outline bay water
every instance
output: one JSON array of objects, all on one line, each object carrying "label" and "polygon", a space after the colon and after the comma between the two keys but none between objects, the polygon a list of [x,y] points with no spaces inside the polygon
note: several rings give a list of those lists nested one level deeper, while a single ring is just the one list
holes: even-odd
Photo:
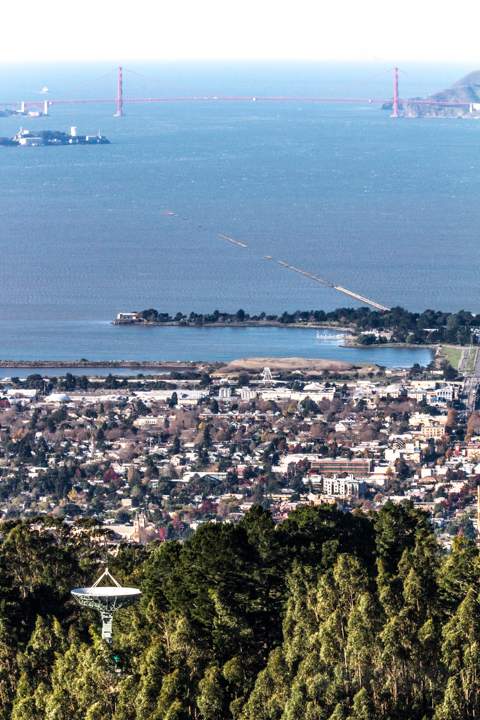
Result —
[{"label": "bay water", "polygon": [[[153,307],[170,313],[219,310],[281,313],[298,309],[330,309],[355,302],[262,258],[269,256],[297,265],[385,304],[419,311],[427,308],[479,310],[480,125],[473,120],[393,120],[375,104],[338,105],[298,102],[216,102],[127,104],[125,118],[115,119],[112,104],[53,106],[49,118],[0,118],[0,136],[10,136],[20,127],[101,132],[109,137],[111,145],[86,147],[0,148],[0,358],[125,359],[137,358],[220,359],[250,355],[298,355],[344,359],[377,357],[382,364],[412,364],[425,350],[354,350],[316,342],[313,332],[277,329],[199,330],[112,327],[108,322],[120,311]],[[160,65],[135,65],[125,70],[126,96],[260,95],[375,97],[391,95],[390,69],[382,65],[165,63]],[[110,98],[114,96],[115,76],[112,67],[92,65],[0,67],[0,100],[43,99],[40,88],[47,84],[50,97]],[[401,79],[403,94],[411,96],[437,91],[473,67],[409,66]],[[246,249],[219,239],[220,232],[248,243]]]}]

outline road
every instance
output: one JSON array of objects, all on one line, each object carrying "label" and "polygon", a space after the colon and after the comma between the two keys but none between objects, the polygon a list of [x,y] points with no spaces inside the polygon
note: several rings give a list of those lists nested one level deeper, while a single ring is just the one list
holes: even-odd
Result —
[{"label": "road", "polygon": [[471,413],[475,411],[477,407],[477,397],[480,384],[480,355],[479,348],[471,346],[464,350],[459,365],[459,371],[464,373],[465,377],[463,390],[463,394],[465,398],[467,410]]}]

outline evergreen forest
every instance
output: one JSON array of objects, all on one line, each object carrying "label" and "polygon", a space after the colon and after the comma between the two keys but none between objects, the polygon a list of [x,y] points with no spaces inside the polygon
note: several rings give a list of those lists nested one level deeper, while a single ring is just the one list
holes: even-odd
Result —
[{"label": "evergreen forest", "polygon": [[78,606],[69,593],[72,587],[91,584],[106,565],[105,531],[86,520],[70,526],[54,520],[4,522],[0,539],[0,720],[471,720],[480,718],[480,557],[474,541],[459,534],[448,553],[438,545],[428,516],[407,502],[398,506],[388,502],[378,514],[344,513],[332,506],[302,507],[276,525],[267,511],[255,506],[238,524],[205,523],[186,541],[121,546],[118,552],[108,552],[109,569],[121,583],[141,588],[141,602],[115,616],[113,646],[101,641],[99,615]]}]

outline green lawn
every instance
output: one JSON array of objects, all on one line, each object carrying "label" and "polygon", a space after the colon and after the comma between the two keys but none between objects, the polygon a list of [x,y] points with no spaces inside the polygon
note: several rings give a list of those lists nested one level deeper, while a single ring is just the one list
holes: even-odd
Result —
[{"label": "green lawn", "polygon": [[456,369],[458,369],[459,364],[462,354],[462,348],[454,346],[446,345],[442,345],[442,351],[448,362]]}]

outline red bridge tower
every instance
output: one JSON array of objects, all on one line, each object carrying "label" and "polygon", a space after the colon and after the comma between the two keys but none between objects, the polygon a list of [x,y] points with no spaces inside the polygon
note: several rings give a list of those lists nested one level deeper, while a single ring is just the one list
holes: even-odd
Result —
[{"label": "red bridge tower", "polygon": [[392,111],[391,118],[399,118],[399,68],[394,66],[393,89],[393,96]]},{"label": "red bridge tower", "polygon": [[116,110],[113,117],[123,117],[124,113],[123,106],[123,69],[121,65],[118,68],[117,92],[116,103]]}]

